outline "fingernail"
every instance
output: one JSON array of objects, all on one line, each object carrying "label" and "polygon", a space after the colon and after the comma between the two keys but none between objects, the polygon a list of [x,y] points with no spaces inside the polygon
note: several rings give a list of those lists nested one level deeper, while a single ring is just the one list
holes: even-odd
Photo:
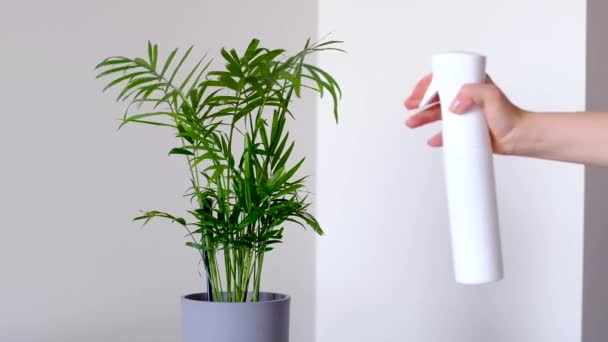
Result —
[{"label": "fingernail", "polygon": [[457,97],[452,103],[450,107],[450,111],[454,112],[455,113],[459,111],[461,104],[461,102]]},{"label": "fingernail", "polygon": [[413,119],[409,118],[405,121],[405,124],[406,126],[411,128],[412,126],[412,120]]},{"label": "fingernail", "polygon": [[409,97],[404,101],[404,106],[407,108],[411,108],[412,106],[413,108],[412,103],[414,100],[411,96]]}]

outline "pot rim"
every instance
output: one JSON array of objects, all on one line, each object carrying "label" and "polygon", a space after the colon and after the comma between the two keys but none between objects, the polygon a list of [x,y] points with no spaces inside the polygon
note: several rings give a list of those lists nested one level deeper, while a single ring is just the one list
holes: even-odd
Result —
[{"label": "pot rim", "polygon": [[[241,305],[245,304],[252,305],[259,305],[270,304],[280,302],[290,301],[291,298],[290,295],[280,293],[270,292],[260,292],[260,296],[265,295],[273,298],[268,300],[263,300],[256,302],[246,301],[248,302],[211,302],[206,300],[202,300],[202,298],[207,298],[207,292],[201,292],[199,293],[193,293],[181,296],[182,301],[184,302],[203,303],[209,305]],[[248,299],[250,296],[248,293]]]}]

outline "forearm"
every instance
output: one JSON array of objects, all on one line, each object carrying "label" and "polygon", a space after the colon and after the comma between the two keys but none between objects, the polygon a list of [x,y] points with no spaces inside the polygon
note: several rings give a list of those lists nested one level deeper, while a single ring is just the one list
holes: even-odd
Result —
[{"label": "forearm", "polygon": [[608,113],[592,112],[562,113],[542,113],[530,112],[522,115],[520,124],[512,133],[512,149],[511,154],[516,155],[602,166],[608,166]]}]

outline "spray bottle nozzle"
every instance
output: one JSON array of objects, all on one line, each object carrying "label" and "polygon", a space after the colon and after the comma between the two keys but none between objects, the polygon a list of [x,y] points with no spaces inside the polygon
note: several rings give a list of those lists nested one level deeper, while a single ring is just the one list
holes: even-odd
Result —
[{"label": "spray bottle nozzle", "polygon": [[436,82],[432,79],[426,90],[419,104],[418,108],[423,108],[429,105],[434,97],[438,93],[438,89],[436,87]]}]

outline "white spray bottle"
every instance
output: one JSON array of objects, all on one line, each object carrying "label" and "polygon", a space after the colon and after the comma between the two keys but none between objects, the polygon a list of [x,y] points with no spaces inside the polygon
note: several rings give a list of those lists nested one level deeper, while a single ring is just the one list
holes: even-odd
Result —
[{"label": "white spray bottle", "polygon": [[449,106],[464,84],[484,82],[486,76],[485,69],[485,57],[474,53],[462,52],[452,52],[434,55],[432,59],[432,68],[433,78],[420,104],[420,108],[427,106],[437,92],[441,102],[444,166],[452,246],[453,262],[456,282],[467,284],[481,284],[500,280],[503,276],[503,268],[497,208],[492,151],[487,124],[480,108],[476,106],[465,114],[454,114],[449,110]]}]

